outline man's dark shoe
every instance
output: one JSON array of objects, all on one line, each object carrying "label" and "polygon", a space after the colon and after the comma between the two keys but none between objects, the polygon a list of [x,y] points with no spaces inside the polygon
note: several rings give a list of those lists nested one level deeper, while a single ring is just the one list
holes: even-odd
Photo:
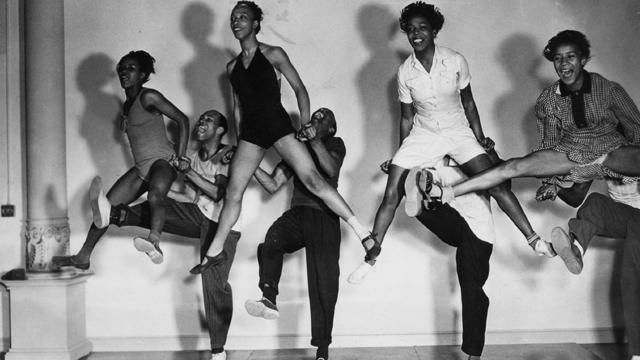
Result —
[{"label": "man's dark shoe", "polygon": [[76,256],[74,255],[72,256],[55,256],[51,259],[53,264],[59,267],[75,267],[82,270],[88,270],[90,266],[90,261],[85,262],[87,263],[82,263],[78,261]]}]

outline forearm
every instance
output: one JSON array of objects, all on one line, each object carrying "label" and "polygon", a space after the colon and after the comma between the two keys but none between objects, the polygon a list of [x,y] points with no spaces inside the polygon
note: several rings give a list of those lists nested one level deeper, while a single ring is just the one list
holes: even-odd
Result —
[{"label": "forearm", "polygon": [[189,195],[189,194],[172,190],[169,190],[169,192],[167,195],[167,197],[174,200],[178,202],[187,203],[191,203],[195,201],[194,197]]},{"label": "forearm", "polygon": [[217,182],[212,182],[206,179],[192,169],[189,169],[185,174],[186,179],[194,186],[198,189],[205,195],[214,201],[219,201],[223,198],[224,194],[224,188],[220,186]]},{"label": "forearm", "polygon": [[255,172],[254,175],[256,179],[259,183],[266,191],[270,193],[274,193],[278,188],[278,186],[274,178],[260,167],[258,167]]},{"label": "forearm", "polygon": [[583,199],[573,192],[570,191],[570,190],[559,187],[557,191],[558,197],[567,204],[572,207],[576,208],[580,206],[582,202]]},{"label": "forearm", "polygon": [[306,87],[302,86],[294,93],[296,94],[297,102],[300,113],[300,129],[310,121],[310,101],[308,93]]},{"label": "forearm", "polygon": [[188,118],[185,117],[184,121],[180,122],[179,146],[178,151],[178,157],[181,157],[186,155],[187,148],[189,135],[189,122]]},{"label": "forearm", "polygon": [[404,140],[410,133],[413,125],[412,120],[413,119],[401,118],[400,123],[399,132],[400,136],[399,141],[399,145],[401,145]]},{"label": "forearm", "polygon": [[477,108],[475,104],[470,104],[464,107],[466,116],[469,122],[471,128],[477,140],[484,140],[485,136],[482,129],[480,118]]}]

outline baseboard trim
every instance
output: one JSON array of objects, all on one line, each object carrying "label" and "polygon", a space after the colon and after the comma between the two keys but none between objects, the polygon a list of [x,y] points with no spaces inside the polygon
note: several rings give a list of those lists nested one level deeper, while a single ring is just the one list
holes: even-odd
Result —
[{"label": "baseboard trim", "polygon": [[[623,342],[624,328],[598,328],[596,329],[575,329],[520,331],[490,331],[486,333],[486,344],[522,344],[545,343],[614,343]],[[89,337],[94,352],[160,351],[180,351],[203,350],[209,349],[209,339],[207,335],[198,336],[121,338],[117,337]],[[446,345],[456,345],[461,343],[461,333],[433,333],[424,334],[334,335],[332,347],[396,347]],[[225,347],[229,349],[238,350],[311,348],[309,335],[299,336],[230,336]],[[9,341],[4,339],[3,344],[6,352],[9,345]]]}]

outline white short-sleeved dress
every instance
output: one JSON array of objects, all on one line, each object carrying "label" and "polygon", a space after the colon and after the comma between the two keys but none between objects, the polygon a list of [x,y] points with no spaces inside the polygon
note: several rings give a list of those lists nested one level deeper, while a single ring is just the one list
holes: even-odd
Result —
[{"label": "white short-sleeved dress", "polygon": [[460,91],[469,85],[471,79],[467,62],[462,55],[450,49],[436,45],[432,68],[427,72],[414,53],[400,66],[397,77],[399,98],[402,103],[413,104],[415,111],[412,130],[402,143],[391,163],[409,170],[415,166],[428,167],[432,166],[447,154],[460,165],[485,152],[473,134],[460,99]]}]

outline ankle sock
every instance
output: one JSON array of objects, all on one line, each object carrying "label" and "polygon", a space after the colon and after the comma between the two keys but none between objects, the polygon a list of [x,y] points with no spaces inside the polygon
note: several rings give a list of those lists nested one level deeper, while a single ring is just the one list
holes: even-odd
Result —
[{"label": "ankle sock", "polygon": [[360,240],[364,239],[365,238],[370,235],[370,231],[365,228],[354,215],[351,218],[347,220],[347,222],[352,228]]},{"label": "ankle sock", "polygon": [[529,246],[531,246],[534,251],[536,250],[536,245],[538,241],[539,240],[541,239],[539,235],[535,232],[533,232],[530,236],[526,237],[527,242]]}]

